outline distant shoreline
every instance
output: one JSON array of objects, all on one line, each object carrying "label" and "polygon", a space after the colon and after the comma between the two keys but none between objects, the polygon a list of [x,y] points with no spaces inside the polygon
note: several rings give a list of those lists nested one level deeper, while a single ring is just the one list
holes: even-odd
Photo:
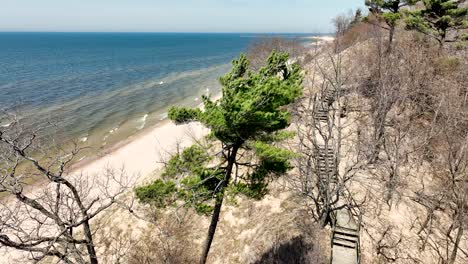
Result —
[{"label": "distant shoreline", "polygon": [[318,41],[329,42],[334,41],[334,39],[336,38],[331,35],[324,35],[322,36],[312,36],[306,37],[304,38]]}]

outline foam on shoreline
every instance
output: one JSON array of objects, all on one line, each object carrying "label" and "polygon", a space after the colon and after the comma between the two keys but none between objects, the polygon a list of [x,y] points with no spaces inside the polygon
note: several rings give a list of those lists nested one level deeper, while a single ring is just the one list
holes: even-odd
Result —
[{"label": "foam on shoreline", "polygon": [[146,124],[146,121],[149,115],[147,114],[145,114],[140,120],[141,124],[142,125],[138,126],[138,130],[140,130],[144,128]]}]

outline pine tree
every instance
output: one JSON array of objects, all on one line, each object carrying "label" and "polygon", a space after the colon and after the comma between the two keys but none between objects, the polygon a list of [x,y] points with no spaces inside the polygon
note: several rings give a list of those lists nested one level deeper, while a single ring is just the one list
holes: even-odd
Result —
[{"label": "pine tree", "polygon": [[394,37],[395,29],[399,20],[401,19],[401,8],[407,6],[414,5],[418,0],[366,0],[365,3],[369,8],[370,12],[377,16],[382,18],[386,24],[389,31],[389,40],[387,50],[390,51],[391,49]]},{"label": "pine tree", "polygon": [[233,67],[230,73],[220,78],[222,89],[222,99],[212,102],[208,97],[204,97],[204,110],[172,107],[169,112],[169,118],[177,123],[196,121],[200,122],[211,130],[210,138],[213,140],[211,148],[220,148],[216,153],[221,153],[220,157],[215,157],[208,148],[195,145],[172,157],[168,163],[162,179],[151,184],[136,189],[137,196],[142,202],[151,203],[158,207],[164,207],[181,200],[201,213],[211,215],[211,222],[199,263],[205,263],[214,237],[223,202],[227,196],[234,197],[239,194],[243,194],[250,198],[261,199],[267,192],[268,183],[272,177],[282,175],[290,169],[289,160],[294,154],[277,146],[277,143],[291,135],[281,130],[289,126],[290,114],[285,107],[301,95],[303,75],[298,65],[289,63],[287,54],[273,52],[268,59],[267,65],[256,72],[249,70],[249,62],[244,55],[233,61]]},{"label": "pine tree", "polygon": [[353,20],[351,21],[351,25],[353,25],[357,24],[361,22],[363,18],[362,15],[362,11],[359,7],[355,12],[355,14]]},{"label": "pine tree", "polygon": [[446,40],[448,32],[453,29],[457,29],[468,28],[468,22],[467,18],[468,8],[459,7],[458,1],[446,0],[423,0],[424,9],[408,12],[409,16],[406,20],[407,28],[410,29],[416,30],[434,38],[438,41],[441,49]]}]

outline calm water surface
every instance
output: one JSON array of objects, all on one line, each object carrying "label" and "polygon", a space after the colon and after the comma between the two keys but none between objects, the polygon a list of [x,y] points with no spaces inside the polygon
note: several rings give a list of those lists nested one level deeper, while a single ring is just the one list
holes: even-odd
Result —
[{"label": "calm water surface", "polygon": [[[219,92],[218,77],[230,70],[230,61],[244,51],[253,40],[266,35],[235,34],[124,33],[0,33],[0,108],[9,108],[15,105],[20,116],[28,125],[33,126],[51,121],[58,124],[58,129],[47,130],[43,133],[53,134],[56,139],[67,140],[75,139],[94,146],[108,146],[164,119],[168,107],[175,104],[193,106],[199,105],[202,94]],[[0,118],[0,126],[7,126],[8,122]],[[287,37],[296,37],[301,35],[283,35]]]}]

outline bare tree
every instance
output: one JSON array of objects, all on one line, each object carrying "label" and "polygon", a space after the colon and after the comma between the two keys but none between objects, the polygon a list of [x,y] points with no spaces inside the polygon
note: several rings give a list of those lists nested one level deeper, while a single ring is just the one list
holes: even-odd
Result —
[{"label": "bare tree", "polygon": [[[103,213],[110,207],[118,202],[118,197],[127,190],[130,185],[124,169],[118,170],[108,169],[101,175],[87,175],[83,174],[71,175],[67,174],[75,156],[79,153],[80,149],[76,144],[68,153],[59,148],[51,149],[44,149],[36,140],[40,130],[28,131],[23,129],[19,121],[15,118],[11,124],[0,128],[0,191],[4,196],[0,210],[0,246],[9,248],[26,253],[32,260],[39,261],[48,257],[54,257],[65,263],[98,263],[98,257],[96,252],[95,231],[91,221]],[[26,183],[33,181],[37,182],[30,186]]]},{"label": "bare tree", "polygon": [[468,100],[468,95],[467,91],[448,90],[439,94],[439,110],[436,117],[436,128],[430,128],[437,130],[436,136],[432,137],[429,149],[433,157],[428,165],[430,166],[430,175],[432,182],[422,181],[422,187],[415,195],[414,200],[425,207],[427,213],[423,221],[419,222],[418,234],[421,239],[421,248],[429,247],[439,255],[440,262],[452,264],[456,262],[457,258],[464,261],[468,261],[468,247],[465,233],[468,221],[468,113],[466,107]]},{"label": "bare tree", "polygon": [[[304,196],[313,218],[323,226],[328,223],[336,212],[344,208],[349,209],[359,214],[357,209],[361,205],[354,198],[348,188],[357,172],[364,168],[366,164],[362,158],[361,149],[354,146],[359,140],[355,120],[346,118],[350,114],[355,114],[355,118],[359,119],[360,113],[350,107],[348,97],[350,86],[346,84],[348,80],[343,70],[342,56],[325,53],[314,61],[314,71],[305,97],[296,106],[296,116],[295,129],[297,136],[291,147],[301,154],[295,160],[295,166],[298,170],[296,176],[291,179],[292,186]],[[328,69],[322,65],[329,65]],[[323,63],[325,59],[328,63]]]},{"label": "bare tree", "polygon": [[[297,174],[290,182],[308,201],[309,211],[314,218],[323,224],[329,212],[343,205],[363,216],[363,226],[376,254],[382,262],[415,263],[427,261],[428,257],[439,256],[435,261],[441,263],[465,263],[468,257],[466,238],[467,208],[467,146],[468,130],[466,76],[466,51],[453,51],[450,56],[434,56],[438,49],[420,35],[396,31],[394,47],[390,53],[386,53],[386,42],[382,30],[375,27],[368,40],[347,50],[343,44],[335,56],[327,55],[317,57],[316,67],[312,67],[313,81],[307,87],[309,91],[297,107],[297,141],[294,146],[301,155],[296,160]],[[333,94],[333,104],[326,98]],[[405,219],[392,219],[391,214]],[[404,215],[408,208],[413,215]],[[388,210],[383,209],[387,203]]]}]

